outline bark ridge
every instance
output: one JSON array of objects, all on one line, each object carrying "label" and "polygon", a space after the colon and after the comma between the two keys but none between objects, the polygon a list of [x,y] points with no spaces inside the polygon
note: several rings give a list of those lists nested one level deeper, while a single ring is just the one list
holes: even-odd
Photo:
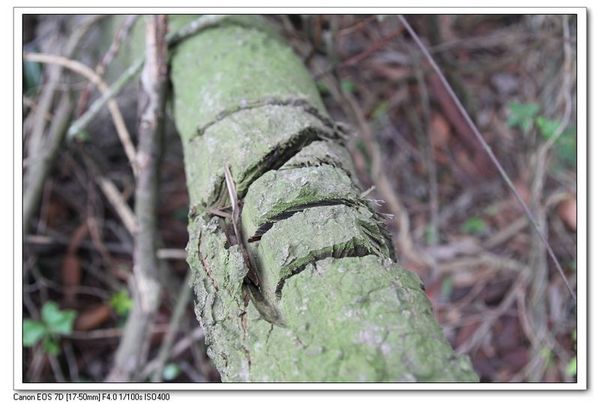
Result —
[{"label": "bark ridge", "polygon": [[[182,138],[191,207],[189,225],[188,262],[194,273],[193,286],[196,296],[196,313],[205,330],[208,352],[225,381],[478,381],[468,358],[454,354],[435,319],[419,278],[396,264],[393,247],[380,217],[360,194],[349,155],[342,145],[346,133],[329,118],[311,77],[295,54],[255,16],[241,25],[239,16],[231,22],[206,30],[178,45],[171,62],[176,124]],[[219,212],[226,211],[229,203],[223,169],[226,164],[230,168],[242,206],[241,221],[242,244],[234,238],[231,220]],[[245,264],[244,251],[250,259],[250,268]]]}]

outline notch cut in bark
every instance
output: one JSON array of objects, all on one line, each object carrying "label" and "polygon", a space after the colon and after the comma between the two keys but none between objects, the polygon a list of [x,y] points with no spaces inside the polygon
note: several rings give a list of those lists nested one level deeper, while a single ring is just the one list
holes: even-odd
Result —
[{"label": "notch cut in bark", "polygon": [[[303,99],[323,115],[327,115],[310,74],[289,48],[267,33],[251,28],[225,26],[212,28],[180,44],[172,60],[176,123],[182,138],[192,213],[189,224],[188,262],[195,274],[196,312],[205,329],[208,352],[224,381],[476,381],[467,358],[456,356],[433,317],[431,306],[416,276],[400,268],[389,257],[393,255],[379,217],[358,201],[356,188],[348,178],[353,168],[339,151],[342,135],[302,107],[272,104],[234,110],[249,100]],[[248,204],[242,208],[242,231],[273,221],[272,226],[257,243],[245,244],[261,277],[258,290],[249,284],[240,245],[227,245],[224,220],[206,213],[224,200],[222,166],[228,163],[240,198]],[[305,191],[319,187],[317,179],[334,170],[346,188],[334,192],[318,191],[308,204],[300,203]],[[282,181],[291,187],[269,209],[250,208],[251,201],[268,200],[268,193],[284,187]],[[323,170],[323,174],[310,176],[305,184],[288,181],[303,165],[309,170]],[[213,120],[200,137],[196,131]],[[340,205],[320,206],[339,201]]]},{"label": "notch cut in bark", "polygon": [[257,241],[275,222],[291,216],[295,213],[310,207],[341,204],[349,206],[367,206],[366,201],[361,200],[359,191],[345,171],[328,165],[313,167],[303,167],[285,170],[269,171],[252,184],[246,197],[242,216],[245,232],[248,236],[250,242]]}]

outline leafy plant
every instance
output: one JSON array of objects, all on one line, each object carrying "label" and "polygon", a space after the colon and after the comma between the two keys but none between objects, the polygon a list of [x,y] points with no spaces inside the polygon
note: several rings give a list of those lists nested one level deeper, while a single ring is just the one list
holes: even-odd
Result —
[{"label": "leafy plant", "polygon": [[441,290],[440,292],[442,301],[447,302],[450,298],[452,294],[454,288],[453,279],[452,277],[445,277],[443,281],[441,286]]},{"label": "leafy plant", "polygon": [[373,119],[377,121],[378,120],[382,118],[388,113],[390,106],[389,107],[389,102],[385,101],[381,101],[383,102],[378,103],[371,115]]},{"label": "leafy plant", "polygon": [[487,229],[487,223],[482,219],[478,217],[471,217],[464,222],[461,227],[462,231],[466,233],[473,234],[475,235],[484,233]]},{"label": "leafy plant", "polygon": [[544,363],[544,367],[547,369],[553,367],[555,363],[554,355],[552,351],[549,347],[545,346],[543,347],[542,347],[539,353],[540,357],[543,359]]},{"label": "leafy plant", "polygon": [[538,116],[535,121],[538,128],[543,138],[547,140],[551,138],[560,127],[560,122],[555,120],[548,119],[542,116]]},{"label": "leafy plant", "polygon": [[111,297],[110,304],[117,314],[121,316],[126,316],[131,308],[133,304],[133,302],[129,295],[127,290],[123,289],[116,293]]},{"label": "leafy plant", "polygon": [[71,335],[73,328],[73,324],[76,316],[76,312],[72,310],[60,310],[58,304],[52,301],[48,301],[43,306],[41,312],[41,321],[37,321],[30,319],[25,319],[23,323],[23,346],[28,347],[34,346],[41,341],[44,349],[48,354],[57,355],[60,349],[59,340],[60,336],[65,335]]},{"label": "leafy plant", "polygon": [[577,372],[577,363],[576,358],[575,356],[571,358],[565,369],[565,374],[566,374],[571,377],[572,377],[576,376]]},{"label": "leafy plant", "polygon": [[507,123],[509,127],[519,127],[522,131],[526,133],[530,131],[533,126],[534,120],[540,109],[540,106],[536,103],[527,103],[523,104],[515,102],[510,104],[510,111]]},{"label": "leafy plant", "polygon": [[[510,111],[507,122],[509,127],[518,127],[526,134],[535,126],[542,138],[546,140],[552,138],[560,127],[560,122],[556,120],[550,119],[539,114],[540,108],[538,104],[534,103],[523,104],[514,102],[510,104]],[[576,164],[576,130],[574,126],[569,126],[561,133],[556,142],[555,148],[559,161],[572,167]]]},{"label": "leafy plant", "polygon": [[322,96],[324,97],[330,95],[329,88],[323,82],[319,81],[316,82],[317,88],[317,89],[321,95]]},{"label": "leafy plant", "polygon": [[351,81],[346,79],[342,79],[340,82],[340,85],[343,92],[349,93],[353,93],[355,90],[356,89],[356,85]]},{"label": "leafy plant", "polygon": [[169,363],[164,367],[162,375],[164,380],[168,381],[173,380],[178,377],[178,376],[181,372],[180,368],[177,364],[173,363]]},{"label": "leafy plant", "polygon": [[[564,370],[565,374],[571,377],[575,377],[577,373],[577,363],[576,356],[573,356],[570,360],[568,364],[566,366]],[[573,330],[571,334],[571,338],[574,344],[576,343],[577,338],[577,334],[576,329],[573,329]]]},{"label": "leafy plant", "polygon": [[424,235],[427,245],[433,245],[439,242],[439,235],[435,227],[431,224],[429,224],[425,229]]},{"label": "leafy plant", "polygon": [[76,139],[82,142],[88,142],[90,139],[91,138],[89,133],[87,130],[83,129],[81,129],[75,136]]},{"label": "leafy plant", "polygon": [[[556,141],[556,149],[559,159],[564,163],[574,166],[576,162],[576,130],[574,126],[569,126],[562,132]],[[542,116],[536,117],[536,125],[542,137],[547,140],[553,137],[555,133],[560,127],[560,122],[555,120],[548,119]]]},{"label": "leafy plant", "polygon": [[28,61],[24,61],[23,66],[23,86],[25,94],[33,94],[36,90],[40,86],[42,78],[42,68],[40,64],[35,62]]}]

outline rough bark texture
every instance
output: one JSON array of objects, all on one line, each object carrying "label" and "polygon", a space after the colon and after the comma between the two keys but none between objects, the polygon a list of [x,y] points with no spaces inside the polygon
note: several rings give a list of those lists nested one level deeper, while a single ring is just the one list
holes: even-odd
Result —
[{"label": "rough bark texture", "polygon": [[[417,276],[396,265],[389,237],[377,215],[356,186],[350,157],[343,147],[344,134],[328,116],[311,77],[295,54],[277,38],[262,19],[251,17],[236,17],[181,43],[174,52],[171,65],[176,123],[182,139],[191,207],[189,225],[188,263],[194,272],[197,317],[205,328],[208,351],[224,381],[478,381],[468,358],[455,355],[434,318],[431,306]],[[241,232],[245,241],[240,246],[233,235],[232,222],[221,213],[230,204],[224,179],[224,165],[229,165],[242,206]]]}]

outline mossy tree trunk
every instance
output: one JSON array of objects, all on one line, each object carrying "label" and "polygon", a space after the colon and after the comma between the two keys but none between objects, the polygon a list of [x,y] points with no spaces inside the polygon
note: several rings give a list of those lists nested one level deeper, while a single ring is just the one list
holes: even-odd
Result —
[{"label": "mossy tree trunk", "polygon": [[[176,125],[182,139],[190,201],[188,261],[194,274],[195,310],[205,330],[208,352],[225,381],[478,381],[467,358],[456,356],[433,317],[432,309],[417,276],[396,264],[389,237],[376,213],[357,188],[351,160],[344,146],[344,131],[329,118],[312,79],[300,61],[260,17],[233,16],[177,45],[171,63]],[[229,167],[242,214],[231,213],[224,167]]]}]

